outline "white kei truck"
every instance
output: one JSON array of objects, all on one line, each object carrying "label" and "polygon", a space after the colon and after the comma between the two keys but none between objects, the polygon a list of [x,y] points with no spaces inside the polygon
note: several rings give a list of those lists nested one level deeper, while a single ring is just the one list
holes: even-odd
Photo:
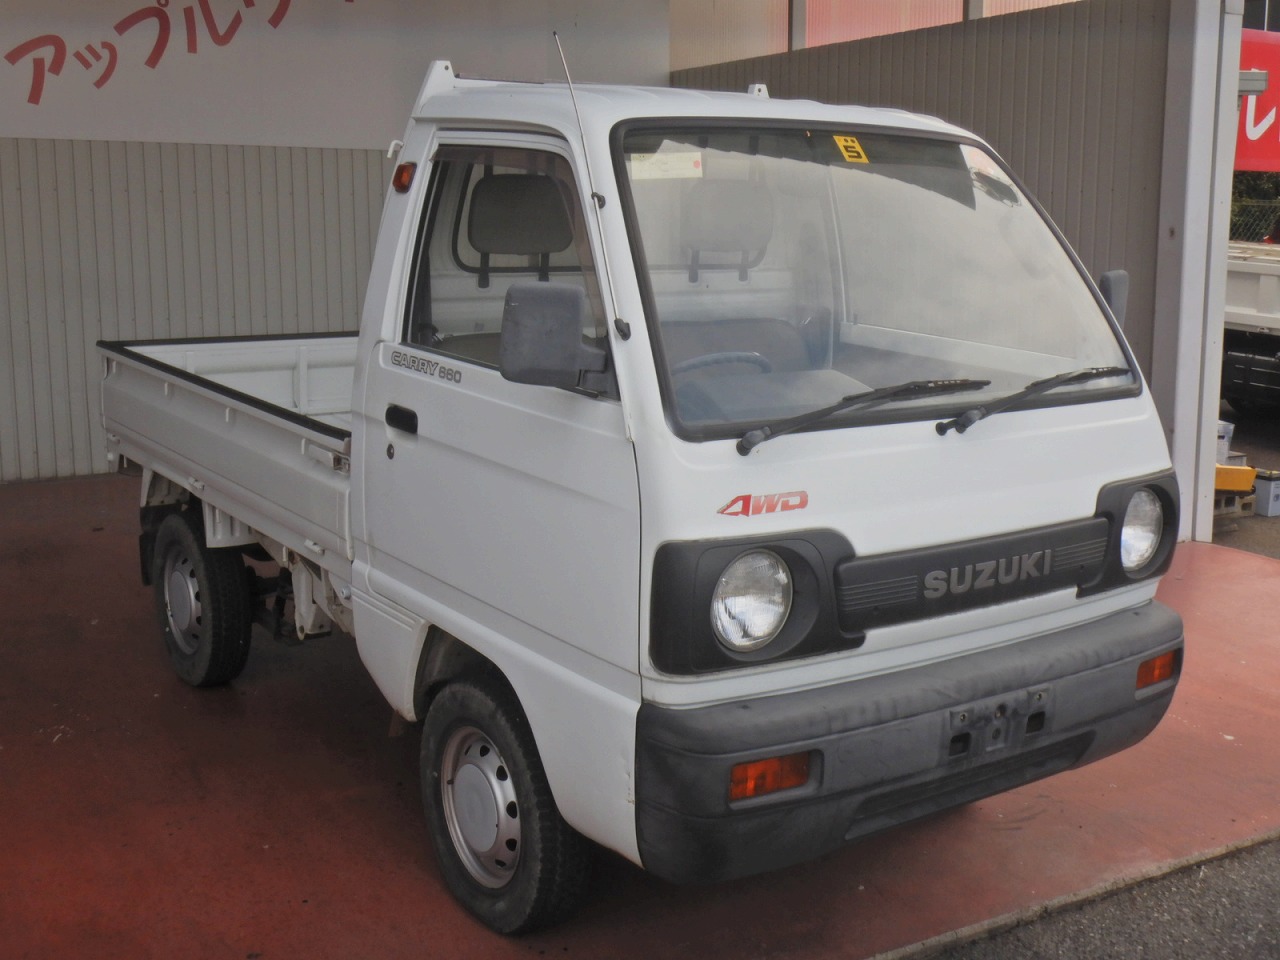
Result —
[{"label": "white kei truck", "polygon": [[1142,740],[1166,713],[1182,670],[1181,618],[1154,599],[1176,541],[1178,492],[1158,414],[1120,329],[1126,277],[1117,270],[1096,287],[1043,211],[980,139],[942,121],[898,111],[771,100],[759,85],[744,94],[464,79],[434,62],[417,97],[386,200],[358,334],[102,343],[104,419],[111,461],[142,477],[140,554],[175,672],[197,688],[233,681],[246,663],[253,625],[282,621],[297,638],[343,630],[394,711],[422,723],[421,780],[427,827],[447,888],[489,928],[512,934],[561,920],[584,895],[593,842],[674,883],[725,880],[812,859],[857,838],[1102,758]]}]

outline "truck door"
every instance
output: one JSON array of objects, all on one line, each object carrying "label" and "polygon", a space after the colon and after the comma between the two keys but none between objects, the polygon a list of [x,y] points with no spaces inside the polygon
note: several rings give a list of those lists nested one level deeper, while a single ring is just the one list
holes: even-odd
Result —
[{"label": "truck door", "polygon": [[365,525],[370,553],[370,587],[389,601],[473,644],[492,657],[540,655],[590,671],[602,660],[635,675],[638,653],[639,504],[635,461],[618,398],[508,382],[498,373],[498,345],[506,290],[512,282],[547,281],[582,284],[592,305],[595,328],[583,332],[607,345],[606,318],[579,191],[561,143],[514,137],[501,142],[447,144],[437,147],[413,256],[404,278],[406,304],[398,341],[378,344],[366,382]]}]

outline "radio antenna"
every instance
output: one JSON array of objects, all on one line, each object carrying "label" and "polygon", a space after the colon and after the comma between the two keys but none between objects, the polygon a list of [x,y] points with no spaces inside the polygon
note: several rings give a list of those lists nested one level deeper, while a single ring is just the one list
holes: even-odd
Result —
[{"label": "radio antenna", "polygon": [[594,207],[598,231],[601,237],[601,266],[609,291],[609,295],[615,327],[623,340],[630,339],[630,326],[619,314],[607,247],[604,241],[604,226],[599,214],[606,202],[605,197],[597,191],[595,183],[584,129],[575,90],[563,48],[557,31],[552,31],[562,65],[576,121],[589,193]]}]

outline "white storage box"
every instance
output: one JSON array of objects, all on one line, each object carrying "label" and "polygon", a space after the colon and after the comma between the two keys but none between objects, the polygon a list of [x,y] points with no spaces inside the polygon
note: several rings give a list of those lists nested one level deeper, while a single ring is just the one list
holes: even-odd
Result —
[{"label": "white storage box", "polygon": [[1217,424],[1217,443],[1216,464],[1227,464],[1230,452],[1230,446],[1234,430],[1234,424],[1226,421],[1219,420]]},{"label": "white storage box", "polygon": [[1264,470],[1259,470],[1255,483],[1255,514],[1269,517],[1280,516],[1280,471]]}]

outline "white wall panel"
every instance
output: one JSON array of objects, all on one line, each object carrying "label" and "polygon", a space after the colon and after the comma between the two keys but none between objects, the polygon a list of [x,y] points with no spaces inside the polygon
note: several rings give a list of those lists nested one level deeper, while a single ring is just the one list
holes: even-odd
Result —
[{"label": "white wall panel", "polygon": [[0,138],[0,455],[0,481],[70,476],[105,469],[98,400],[99,361],[94,350],[95,341],[346,330],[356,328],[390,164],[377,151]]}]

